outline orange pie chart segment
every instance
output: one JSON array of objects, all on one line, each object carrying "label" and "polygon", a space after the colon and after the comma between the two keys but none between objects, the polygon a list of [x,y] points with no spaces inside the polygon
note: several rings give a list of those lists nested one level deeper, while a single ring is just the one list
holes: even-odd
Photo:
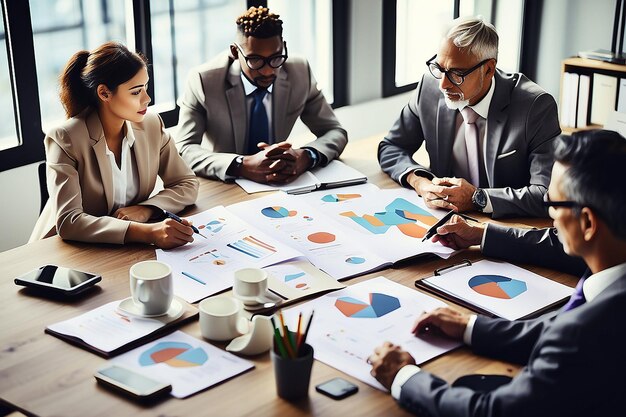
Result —
[{"label": "orange pie chart segment", "polygon": [[324,244],[333,242],[336,238],[334,234],[326,232],[318,232],[308,235],[307,238],[308,240],[314,243],[320,244]]}]

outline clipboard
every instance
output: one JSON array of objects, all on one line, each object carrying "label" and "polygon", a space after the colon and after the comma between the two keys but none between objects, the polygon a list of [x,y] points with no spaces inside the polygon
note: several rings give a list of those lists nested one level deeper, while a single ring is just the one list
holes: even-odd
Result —
[{"label": "clipboard", "polygon": [[[568,299],[573,289],[546,278],[525,270],[528,275],[533,275],[537,277],[532,279],[542,278],[545,282],[540,284],[549,288],[552,293],[545,296],[551,300],[530,309],[528,313],[513,317],[509,317],[505,314],[500,314],[492,308],[489,308],[479,302],[474,302],[460,296],[457,292],[443,288],[439,285],[434,284],[432,280],[437,277],[443,277],[454,271],[459,271],[466,268],[473,268],[481,262],[493,262],[487,261],[472,262],[468,259],[464,259],[459,263],[451,264],[435,270],[432,276],[419,279],[415,281],[414,285],[418,288],[434,294],[477,313],[490,317],[500,317],[512,320],[533,318],[539,316],[564,304]],[[483,294],[479,295],[474,294],[473,297],[477,300],[482,298],[485,304],[489,304],[491,300]],[[506,265],[508,269],[515,268],[519,270],[523,269],[507,263],[501,263],[498,265]],[[466,275],[472,275],[474,272],[470,272]],[[471,283],[467,281],[468,287]],[[442,282],[439,278],[437,281]]]}]

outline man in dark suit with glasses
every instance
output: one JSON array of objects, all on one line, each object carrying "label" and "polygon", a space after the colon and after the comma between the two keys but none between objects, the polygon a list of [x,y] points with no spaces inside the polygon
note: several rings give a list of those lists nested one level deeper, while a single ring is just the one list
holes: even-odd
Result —
[{"label": "man in dark suit with glasses", "polygon": [[509,228],[492,224],[466,223],[460,216],[454,216],[450,223],[438,228],[436,239],[457,250],[480,243],[483,254],[515,262],[539,264],[582,276],[568,303],[559,310],[536,319],[511,321],[461,313],[449,308],[437,309],[418,318],[413,330],[416,335],[434,332],[466,342],[476,354],[525,365],[518,375],[506,383],[500,377],[498,385],[487,389],[484,382],[493,379],[477,379],[471,384],[448,384],[441,379],[417,367],[412,357],[398,346],[386,342],[368,359],[373,366],[372,373],[402,405],[417,414],[427,416],[534,416],[610,416],[623,414],[626,389],[624,347],[626,340],[626,220],[622,211],[626,203],[626,194],[616,190],[615,178],[626,178],[626,139],[611,130],[579,131],[570,137],[559,137],[556,141],[554,166],[548,191],[543,205],[548,208],[555,228],[542,230]]},{"label": "man in dark suit with glasses", "polygon": [[[213,179],[228,180],[245,178],[262,183],[284,183],[292,181],[308,169],[325,165],[340,155],[347,143],[347,134],[336,118],[330,106],[319,89],[306,60],[288,56],[287,45],[282,36],[282,21],[266,7],[252,7],[237,19],[237,37],[228,54],[223,54],[210,62],[191,71],[183,97],[179,101],[180,113],[176,143],[181,155],[197,175]],[[317,138],[298,149],[293,148],[287,140],[298,117]]]},{"label": "man in dark suit with glasses", "polygon": [[[449,209],[461,212],[475,210],[490,214],[494,217],[517,216],[531,216],[546,217],[547,213],[541,202],[549,181],[552,164],[551,143],[560,132],[556,104],[553,97],[520,73],[508,74],[497,69],[498,37],[494,27],[480,18],[456,19],[443,39],[438,53],[427,61],[428,72],[422,78],[415,93],[388,134],[379,145],[378,157],[381,168],[400,184],[414,188],[429,207]],[[417,164],[411,156],[425,143],[430,160],[430,168]]]}]

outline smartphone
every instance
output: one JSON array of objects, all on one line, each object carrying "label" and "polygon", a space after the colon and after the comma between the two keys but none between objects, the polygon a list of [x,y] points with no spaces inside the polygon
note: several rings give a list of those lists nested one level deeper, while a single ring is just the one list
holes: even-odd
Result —
[{"label": "smartphone", "polygon": [[339,400],[354,394],[358,391],[358,386],[340,377],[335,378],[323,383],[316,386],[316,391],[317,391],[334,399]]},{"label": "smartphone", "polygon": [[127,368],[117,365],[109,365],[98,370],[94,375],[98,382],[107,387],[138,400],[147,400],[155,398],[170,392],[172,388],[170,384],[164,383],[145,376]]},{"label": "smartphone", "polygon": [[90,288],[102,279],[100,275],[75,270],[63,267],[52,265],[45,265],[14,279],[15,284],[33,288],[48,294],[55,295],[73,296],[82,292]]}]

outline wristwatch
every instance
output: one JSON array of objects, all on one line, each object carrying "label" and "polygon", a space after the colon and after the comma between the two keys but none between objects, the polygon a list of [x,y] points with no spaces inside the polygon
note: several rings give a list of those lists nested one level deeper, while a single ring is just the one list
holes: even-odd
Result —
[{"label": "wristwatch", "polygon": [[474,206],[477,210],[482,212],[485,208],[487,204],[487,197],[486,193],[483,189],[479,188],[477,188],[473,194],[471,199]]},{"label": "wristwatch", "polygon": [[311,161],[311,165],[310,168],[312,168],[316,167],[319,162],[319,157],[316,151],[310,148],[304,148],[304,150],[308,152]]}]

